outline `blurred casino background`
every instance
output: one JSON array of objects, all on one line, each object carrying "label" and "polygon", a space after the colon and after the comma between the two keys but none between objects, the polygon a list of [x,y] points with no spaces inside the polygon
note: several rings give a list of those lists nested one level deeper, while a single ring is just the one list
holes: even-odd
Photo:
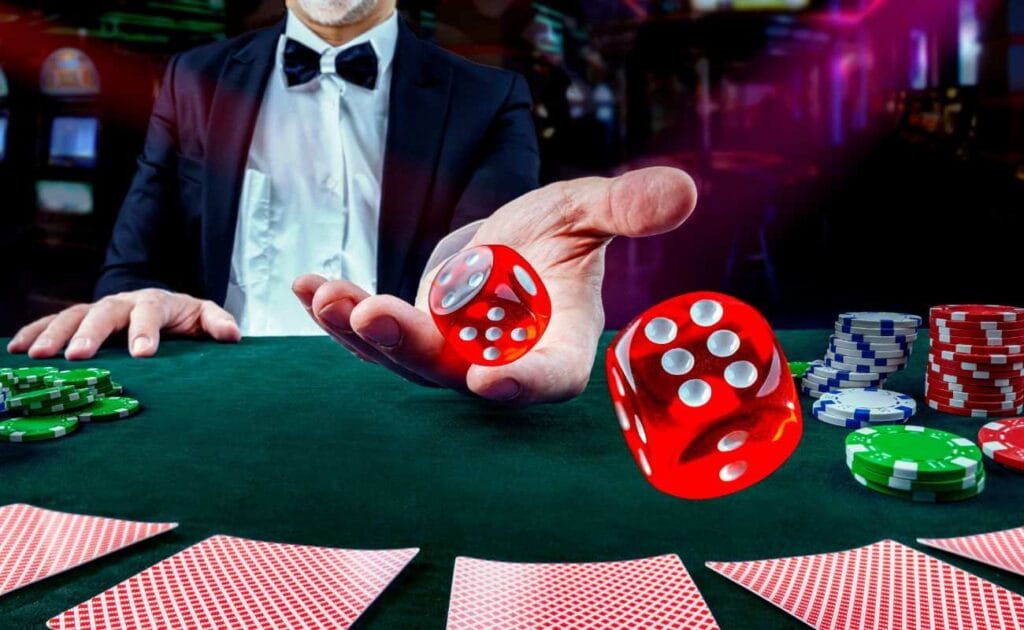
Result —
[{"label": "blurred casino background", "polygon": [[[654,302],[687,290],[718,288],[759,305],[778,326],[828,325],[838,309],[922,310],[931,303],[965,301],[1023,303],[1024,217],[1024,0],[399,0],[399,9],[423,36],[468,58],[521,71],[532,86],[545,181],[660,164],[684,167],[698,180],[701,196],[697,212],[684,229],[659,237],[612,244],[605,290],[610,328]],[[0,335],[10,334],[24,321],[88,299],[117,210],[128,184],[164,63],[175,52],[275,22],[283,13],[283,0],[0,0]]]}]

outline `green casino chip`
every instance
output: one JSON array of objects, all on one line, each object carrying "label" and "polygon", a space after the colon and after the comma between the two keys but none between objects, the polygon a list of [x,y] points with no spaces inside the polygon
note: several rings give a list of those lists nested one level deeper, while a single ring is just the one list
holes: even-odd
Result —
[{"label": "green casino chip", "polygon": [[13,418],[0,421],[0,441],[15,442],[33,442],[60,438],[77,429],[79,422],[75,415],[57,415]]},{"label": "green casino chip", "polygon": [[915,491],[904,491],[891,488],[884,485],[875,483],[859,475],[854,474],[854,479],[861,485],[878,493],[919,502],[929,502],[938,503],[959,501],[975,497],[984,491],[986,482],[984,473],[981,473],[978,482],[975,486],[961,490],[945,492]]},{"label": "green casino chip", "polygon": [[983,472],[980,476],[972,476],[957,480],[933,481],[912,480],[884,475],[868,469],[855,462],[851,469],[851,473],[875,484],[895,490],[908,492],[917,491],[938,493],[955,492],[970,489],[977,485],[984,476]]},{"label": "green casino chip", "polygon": [[22,409],[40,408],[45,404],[55,404],[63,399],[67,399],[73,395],[78,395],[77,389],[72,386],[60,386],[18,393],[9,400],[8,407],[15,411]]},{"label": "green casino chip", "polygon": [[114,396],[119,396],[124,393],[124,389],[122,385],[117,383],[111,382],[111,383],[104,385],[91,386],[79,388],[79,391],[85,393],[92,394],[98,398]]},{"label": "green casino chip", "polygon": [[110,397],[108,398],[101,398],[91,405],[75,412],[80,420],[84,422],[98,421],[97,422],[116,420],[129,417],[137,413],[141,407],[139,401],[131,398],[121,397]]},{"label": "green casino chip", "polygon": [[803,378],[811,366],[811,362],[801,361],[793,361],[788,363],[789,368],[794,378]]},{"label": "green casino chip", "polygon": [[15,393],[24,393],[32,391],[36,391],[47,388],[44,382],[40,381],[30,383],[20,382],[12,388]]},{"label": "green casino chip", "polygon": [[39,367],[32,367],[16,368],[12,370],[14,374],[19,380],[20,384],[25,384],[42,383],[44,379],[47,375],[56,374],[59,370],[55,367],[41,366]]},{"label": "green casino chip", "polygon": [[80,388],[84,387],[105,385],[111,383],[111,374],[109,370],[98,368],[82,368],[67,370],[44,376],[44,382],[49,386],[57,386],[70,385]]},{"label": "green casino chip", "polygon": [[20,380],[15,374],[13,370],[9,368],[0,368],[0,387],[12,388],[18,384]]},{"label": "green casino chip", "polygon": [[83,393],[77,390],[74,394],[65,399],[61,399],[48,403],[36,404],[31,407],[20,410],[22,414],[33,416],[59,414],[80,409],[94,403],[97,399],[96,395],[89,393]]},{"label": "green casino chip", "polygon": [[850,433],[845,439],[848,468],[858,463],[868,470],[886,476],[912,480],[933,481],[959,480],[980,474],[982,452],[971,440],[944,431],[913,425],[886,425],[861,428]]}]

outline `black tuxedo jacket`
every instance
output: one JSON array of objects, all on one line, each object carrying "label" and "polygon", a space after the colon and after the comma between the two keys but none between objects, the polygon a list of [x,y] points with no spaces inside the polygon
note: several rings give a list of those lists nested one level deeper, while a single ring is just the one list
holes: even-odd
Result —
[{"label": "black tuxedo jacket", "polygon": [[[282,24],[183,53],[170,61],[153,112],[138,169],[120,211],[96,289],[96,297],[153,286],[187,293],[223,304],[227,288],[242,179],[256,119],[275,60]],[[378,291],[413,300],[422,270],[437,242],[452,230],[491,214],[495,208],[538,186],[539,158],[528,89],[521,75],[474,64],[419,39],[402,20],[394,60],[379,224]],[[297,174],[305,167],[296,163]]]}]

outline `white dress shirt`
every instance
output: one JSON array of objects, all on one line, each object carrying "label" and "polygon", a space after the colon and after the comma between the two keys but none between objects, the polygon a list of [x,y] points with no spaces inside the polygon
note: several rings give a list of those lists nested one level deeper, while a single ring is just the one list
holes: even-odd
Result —
[{"label": "white dress shirt", "polygon": [[[347,279],[373,295],[377,289],[378,223],[393,60],[398,34],[397,14],[341,47],[331,47],[289,11],[285,32],[279,43],[275,65],[268,82],[250,146],[241,193],[225,308],[237,318],[243,336],[323,334],[290,290],[294,278],[305,273],[318,273],[330,279]],[[376,89],[369,90],[343,80],[334,71],[335,58],[341,50],[369,41],[380,61]],[[308,83],[288,88],[283,69],[283,48],[287,37],[323,54],[320,77]]]}]

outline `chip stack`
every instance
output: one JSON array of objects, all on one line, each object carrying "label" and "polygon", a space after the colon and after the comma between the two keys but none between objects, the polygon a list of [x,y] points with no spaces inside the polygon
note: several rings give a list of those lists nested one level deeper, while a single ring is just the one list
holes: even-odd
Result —
[{"label": "chip stack", "polygon": [[925,387],[926,401],[931,408],[944,413],[979,418],[991,418],[1017,416],[1024,413],[1024,309],[1010,306],[961,304],[937,306],[930,309],[930,335],[931,343]]},{"label": "chip stack", "polygon": [[888,376],[905,368],[908,361],[922,321],[920,317],[912,314],[881,312],[847,312],[838,316],[823,360],[813,362],[803,378],[801,391],[805,394],[819,399],[823,394],[847,388],[882,388]]},{"label": "chip stack", "polygon": [[62,371],[51,367],[0,368],[0,413],[16,414],[16,417],[0,418],[0,441],[17,442],[30,442],[60,438],[76,430],[81,422],[104,421],[125,418],[138,412],[141,404],[135,399],[119,397],[124,388],[113,381],[108,370],[97,368],[82,368]]},{"label": "chip stack", "polygon": [[856,429],[877,425],[901,424],[906,422],[916,413],[916,402],[912,397],[896,392],[874,388],[849,388],[823,394],[812,406],[812,413],[815,418],[824,423],[845,428]]},{"label": "chip stack", "polygon": [[948,432],[914,425],[894,425],[862,428],[850,433],[845,440],[847,465],[857,483],[878,493],[914,501],[937,502],[959,501],[979,495],[984,489],[986,479],[981,450],[970,440]]}]

